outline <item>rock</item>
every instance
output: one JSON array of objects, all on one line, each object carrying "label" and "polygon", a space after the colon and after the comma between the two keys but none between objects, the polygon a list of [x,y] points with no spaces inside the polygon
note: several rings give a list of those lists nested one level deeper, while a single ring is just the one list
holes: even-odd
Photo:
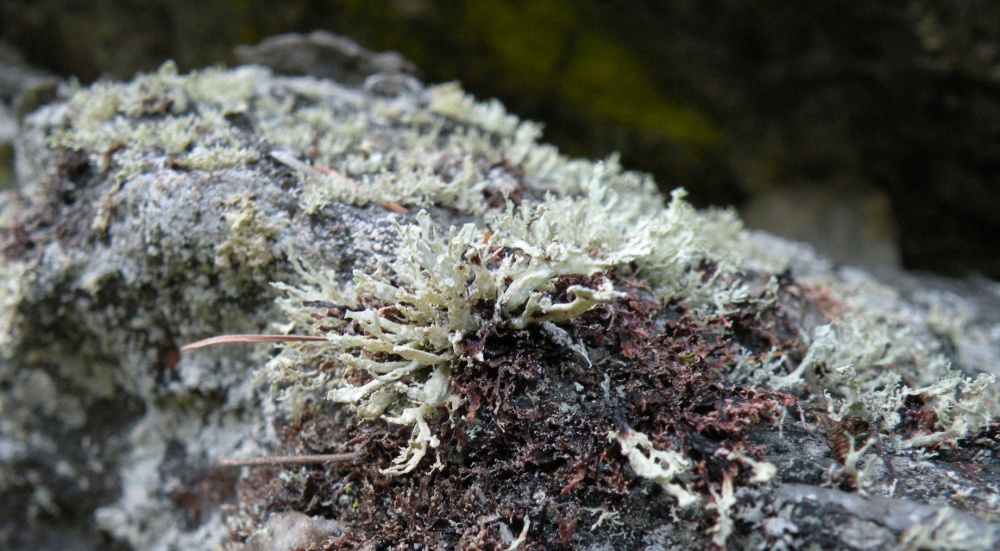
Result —
[{"label": "rock", "polygon": [[[253,66],[180,75],[170,63],[131,82],[62,87],[57,100],[25,118],[16,146],[19,187],[0,199],[0,276],[0,501],[9,514],[0,520],[0,544],[11,549],[48,547],[174,549],[245,543],[244,549],[347,546],[659,548],[920,548],[965,543],[973,548],[994,549],[999,536],[996,389],[989,376],[1000,373],[1000,298],[992,282],[924,278],[889,269],[874,274],[830,263],[805,246],[742,230],[732,213],[694,211],[677,193],[663,210],[651,179],[621,169],[614,158],[598,163],[567,158],[537,140],[538,127],[509,115],[498,102],[475,103],[455,85],[426,86],[408,75],[378,73],[353,86],[311,77],[283,77]],[[179,353],[180,346],[215,334],[320,334],[328,341],[280,347],[228,344]],[[349,452],[351,461],[230,470],[220,459]]]},{"label": "rock", "polygon": [[272,515],[264,524],[261,532],[253,536],[243,547],[243,551],[283,551],[300,548],[306,548],[312,545],[320,544],[330,537],[338,535],[342,530],[336,521],[317,517],[311,517],[295,512],[285,512]]},{"label": "rock", "polygon": [[283,74],[304,75],[333,79],[346,84],[359,84],[371,74],[400,72],[415,73],[416,67],[396,52],[376,53],[361,47],[353,40],[324,31],[314,31],[308,35],[288,34],[271,37],[254,46],[240,45],[234,51],[240,63],[263,65]]},{"label": "rock", "polygon": [[[290,187],[293,170],[267,156],[273,145],[258,134],[240,129],[238,117],[225,125],[228,138],[202,133],[197,126],[184,127],[189,133],[179,151],[163,148],[160,136],[139,146],[136,136],[174,118],[141,113],[169,108],[154,100],[174,101],[136,82],[132,122],[150,126],[108,135],[94,134],[94,144],[50,148],[50,133],[94,104],[56,104],[30,116],[18,142],[19,193],[5,201],[3,323],[4,358],[0,372],[5,385],[2,420],[3,498],[19,514],[4,516],[4,548],[23,548],[67,541],[86,549],[97,545],[98,530],[138,548],[206,547],[226,536],[217,505],[233,498],[234,473],[213,467],[216,459],[263,450],[276,438],[268,419],[269,402],[260,403],[251,377],[259,350],[242,347],[192,358],[178,356],[178,346],[214,332],[262,332],[276,316],[270,282],[292,277],[291,257],[348,271],[388,245],[393,232],[390,216],[378,211],[331,204],[320,217],[302,218]],[[239,85],[279,101],[302,94],[341,106],[365,104],[365,93],[326,82],[274,79],[265,70],[248,68],[220,74],[218,85]],[[227,165],[225,156],[239,146],[249,155]],[[267,125],[284,125],[277,110]],[[152,80],[174,78],[166,72]]]},{"label": "rock", "polygon": [[55,89],[59,81],[52,75],[38,69],[27,66],[14,49],[0,42],[0,189],[5,189],[13,185],[13,163],[12,146],[17,135],[19,119],[28,113],[54,97]]}]

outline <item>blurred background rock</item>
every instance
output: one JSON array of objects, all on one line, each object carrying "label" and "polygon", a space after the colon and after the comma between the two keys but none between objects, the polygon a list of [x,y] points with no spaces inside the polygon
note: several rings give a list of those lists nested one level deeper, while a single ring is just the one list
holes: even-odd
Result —
[{"label": "blurred background rock", "polygon": [[[1000,3],[989,0],[888,0],[884,2],[689,0],[667,2],[442,0],[351,1],[317,0],[4,0],[0,5],[0,144],[9,144],[19,113],[45,100],[52,74],[88,82],[100,77],[126,78],[173,58],[182,70],[238,61],[233,49],[279,33],[330,30],[377,51],[395,50],[404,57],[380,60],[397,69],[419,68],[419,76],[427,82],[458,80],[479,98],[499,97],[514,114],[546,122],[546,138],[570,154],[597,158],[619,150],[626,167],[652,172],[664,189],[685,186],[697,204],[737,205],[751,226],[796,239],[808,240],[831,258],[876,269],[897,266],[955,275],[981,274],[1000,279]],[[10,147],[1,145],[0,160],[9,180]]]}]

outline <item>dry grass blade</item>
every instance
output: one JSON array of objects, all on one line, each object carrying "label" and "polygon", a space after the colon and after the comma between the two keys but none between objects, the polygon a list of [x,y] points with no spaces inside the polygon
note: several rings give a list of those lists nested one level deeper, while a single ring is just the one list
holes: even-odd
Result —
[{"label": "dry grass blade", "polygon": [[311,464],[350,461],[355,458],[356,453],[350,452],[350,453],[315,455],[287,456],[268,456],[240,459],[222,459],[217,464],[222,467],[232,467],[281,465],[292,464]]},{"label": "dry grass blade", "polygon": [[311,341],[326,341],[327,337],[317,336],[285,335],[271,335],[240,334],[236,335],[225,335],[213,337],[195,342],[181,347],[180,351],[182,352],[211,345],[240,342],[238,343],[256,343],[269,342],[273,343],[284,342]]},{"label": "dry grass blade", "polygon": [[[349,184],[356,188],[360,189],[359,183],[355,180],[350,178],[338,171],[319,165],[312,165],[312,169],[326,175],[331,176]],[[402,214],[409,214],[409,210],[396,202],[390,201],[380,201],[380,204],[392,211]]]}]

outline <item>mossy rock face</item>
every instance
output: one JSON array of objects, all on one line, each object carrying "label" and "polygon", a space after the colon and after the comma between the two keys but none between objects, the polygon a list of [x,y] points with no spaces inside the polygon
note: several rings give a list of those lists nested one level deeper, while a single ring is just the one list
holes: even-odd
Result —
[{"label": "mossy rock face", "polygon": [[[615,158],[597,162],[568,158],[539,140],[539,126],[511,115],[497,102],[475,102],[455,84],[429,87],[409,75],[377,73],[354,85],[304,77],[282,77],[255,66],[180,75],[171,63],[129,82],[65,87],[58,100],[28,117],[17,144],[19,193],[4,196],[0,301],[2,497],[24,514],[4,519],[0,533],[7,548],[39,547],[70,536],[85,549],[103,540],[142,549],[266,546],[267,538],[332,549],[348,545],[504,548],[704,548],[712,545],[862,548],[867,545],[944,546],[967,541],[989,550],[996,540],[995,385],[995,338],[962,324],[988,324],[988,316],[957,318],[977,292],[922,284],[896,293],[860,272],[834,269],[802,247],[743,231],[732,212],[694,210],[677,191],[666,203],[648,176],[623,170]],[[278,352],[233,344],[178,353],[184,343],[226,333],[285,333],[322,338],[322,342],[288,342]],[[263,454],[346,453],[349,462],[231,471],[216,461]]]}]

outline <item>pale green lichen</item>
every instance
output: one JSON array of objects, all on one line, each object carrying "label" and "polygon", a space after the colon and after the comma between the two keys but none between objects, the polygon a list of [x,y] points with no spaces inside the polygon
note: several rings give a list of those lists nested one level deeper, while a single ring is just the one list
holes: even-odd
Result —
[{"label": "pale green lichen", "polygon": [[[459,339],[489,323],[505,323],[514,328],[544,321],[563,321],[582,314],[592,305],[615,296],[608,282],[594,288],[572,286],[570,302],[554,305],[548,295],[556,278],[567,275],[592,275],[615,266],[631,266],[665,298],[675,298],[692,307],[720,308],[746,298],[742,287],[728,287],[726,277],[735,271],[732,237],[739,235],[739,223],[731,214],[698,214],[676,193],[667,210],[661,210],[653,182],[646,176],[623,171],[614,158],[602,163],[566,159],[553,148],[537,144],[538,126],[507,114],[499,104],[479,105],[452,84],[429,89],[428,111],[408,115],[424,127],[418,133],[408,126],[395,130],[404,147],[389,150],[361,143],[320,170],[280,151],[271,154],[303,175],[302,201],[307,212],[315,212],[334,201],[363,205],[373,202],[392,202],[407,206],[444,206],[484,217],[482,226],[468,225],[439,236],[426,216],[420,217],[420,229],[403,228],[404,244],[388,275],[356,274],[355,292],[382,305],[347,314],[366,332],[363,336],[331,334],[330,339],[346,368],[366,371],[374,378],[362,387],[342,386],[329,393],[334,400],[356,403],[360,414],[370,418],[392,410],[391,421],[414,424],[413,441],[390,472],[409,472],[436,442],[426,429],[424,416],[451,398],[447,382]],[[487,212],[482,198],[486,183],[477,158],[521,164],[530,185],[553,193],[543,202]],[[719,263],[708,285],[690,268],[705,258]],[[289,351],[272,365],[273,373],[285,374],[302,359]],[[473,125],[444,134],[441,116]],[[494,305],[491,315],[474,312],[472,306],[481,300]],[[393,356],[392,361],[376,362],[366,356],[373,353]],[[378,311],[391,305],[398,320],[387,319]],[[510,254],[499,264],[493,257],[501,249]],[[435,167],[454,164],[446,178]]]},{"label": "pale green lichen", "polygon": [[947,442],[955,445],[957,440],[968,436],[987,426],[994,415],[990,406],[995,407],[995,378],[991,375],[980,375],[974,379],[952,372],[931,384],[917,389],[903,388],[901,394],[905,396],[918,396],[926,403],[932,404],[937,419],[936,432],[913,436],[904,443],[912,447],[925,447]]},{"label": "pale green lichen", "polygon": [[723,480],[720,490],[717,491],[714,487],[709,489],[712,499],[705,507],[716,512],[717,520],[709,530],[712,535],[712,542],[720,548],[724,548],[727,540],[735,528],[735,523],[731,514],[733,507],[737,504],[732,477],[727,475]]},{"label": "pale green lichen", "polygon": [[516,116],[509,114],[501,103],[495,99],[485,102],[476,102],[472,96],[465,93],[457,82],[433,86],[429,91],[429,110],[433,113],[455,119],[466,124],[481,128],[487,132],[504,135],[508,135],[514,133],[520,122]]},{"label": "pale green lichen", "polygon": [[260,268],[269,265],[274,261],[268,241],[275,239],[278,230],[271,225],[266,217],[255,204],[253,195],[248,192],[231,196],[224,203],[228,209],[224,216],[231,230],[227,239],[215,247],[215,262],[219,268],[230,268],[234,266],[243,266]]},{"label": "pale green lichen", "polygon": [[956,550],[971,551],[983,551],[989,549],[995,549],[995,541],[992,533],[987,530],[971,530],[967,520],[961,519],[954,508],[948,507],[942,507],[933,517],[915,522],[900,535],[898,544],[895,549],[902,550],[918,549],[932,551],[952,551]]},{"label": "pale green lichen", "polygon": [[[801,336],[807,350],[795,369],[788,371],[788,357],[778,352],[762,358],[746,358],[733,368],[732,375],[738,380],[755,383],[775,390],[800,392],[808,384],[819,388],[829,399],[830,417],[836,421],[852,418],[875,422],[879,432],[895,442],[894,430],[900,422],[900,412],[907,396],[919,396],[937,412],[937,430],[930,434],[916,434],[901,444],[911,447],[925,447],[966,437],[987,426],[997,407],[995,377],[983,374],[973,378],[953,372],[947,358],[936,350],[930,349],[917,338],[911,328],[876,311],[858,306],[829,323],[816,327],[811,333]],[[903,384],[904,379],[916,388]]]},{"label": "pale green lichen", "polygon": [[[355,272],[355,290],[363,298],[362,307],[345,315],[363,331],[360,335],[328,331],[329,344],[345,368],[367,372],[373,379],[360,387],[343,383],[329,391],[329,397],[337,402],[354,403],[362,417],[376,417],[390,411],[387,421],[415,426],[410,445],[386,472],[396,474],[412,471],[436,441],[424,418],[455,399],[449,385],[452,364],[461,353],[459,345],[463,337],[491,323],[522,327],[535,322],[561,320],[581,314],[594,304],[617,296],[606,281],[596,287],[572,286],[566,290],[574,299],[565,303],[555,303],[545,294],[553,290],[554,279],[566,275],[592,275],[604,269],[604,264],[582,253],[559,248],[541,252],[528,243],[499,232],[489,235],[472,223],[441,235],[425,213],[418,216],[419,226],[402,227],[403,249],[400,259],[388,265],[392,276]],[[280,356],[270,366],[281,376],[301,358]],[[293,311],[293,316],[301,320],[305,317]],[[388,359],[371,359],[374,354]]]},{"label": "pale green lichen", "polygon": [[[916,354],[935,362],[922,373],[913,375],[931,380],[942,374],[945,367],[945,358],[930,353],[919,345],[909,329],[905,327],[874,315],[858,315],[849,313],[836,319],[833,323],[817,327],[811,334],[803,339],[809,347],[799,366],[790,374],[772,379],[771,384],[778,389],[786,389],[802,382],[806,371],[817,377],[822,388],[841,396],[847,396],[855,384],[863,388],[883,388],[893,386],[898,380],[898,374],[893,371],[892,366],[900,365],[913,358]],[[841,368],[850,368],[850,376]]]},{"label": "pale green lichen", "polygon": [[[566,248],[576,254],[590,254],[602,259],[607,266],[635,265],[636,274],[664,299],[677,300],[694,309],[721,311],[733,304],[746,300],[746,290],[740,285],[731,285],[727,278],[739,271],[736,249],[740,227],[738,220],[728,214],[717,212],[699,213],[683,200],[684,191],[675,191],[667,208],[663,209],[653,194],[644,195],[645,182],[631,173],[622,173],[615,164],[597,163],[590,165],[589,179],[579,182],[575,194],[559,198],[551,197],[534,208],[505,213],[499,220],[494,214],[486,217],[489,226],[503,228],[519,240],[549,250]],[[709,281],[703,281],[703,274],[691,269],[704,259],[717,263]]]},{"label": "pale green lichen", "polygon": [[20,318],[17,306],[22,300],[26,285],[26,280],[30,274],[28,263],[12,261],[6,261],[0,264],[0,357],[6,357],[13,354],[12,346],[16,340],[15,335]]},{"label": "pale green lichen", "polygon": [[[486,168],[502,162],[520,167],[532,188],[549,191],[560,197],[582,194],[594,175],[594,162],[563,157],[554,147],[539,143],[539,125],[510,116],[499,103],[478,104],[453,83],[427,88],[423,103],[415,109],[396,111],[390,148],[385,137],[363,137],[363,132],[379,128],[376,116],[348,121],[336,134],[322,129],[330,125],[330,115],[324,111],[307,118],[301,108],[276,127],[266,124],[262,127],[270,138],[303,151],[313,150],[320,171],[305,163],[296,167],[304,177],[300,196],[306,212],[315,213],[332,202],[344,202],[361,206],[374,202],[391,202],[407,207],[423,208],[433,205],[452,208],[464,213],[484,215],[483,193],[487,185]],[[611,191],[638,199],[646,213],[657,210],[656,186],[648,176],[622,170],[615,157],[603,163],[606,185]],[[731,215],[716,215],[717,229],[739,226]],[[719,243],[739,234],[737,230],[720,234],[707,233],[702,239],[718,238]],[[331,135],[340,140],[334,145],[323,144]],[[454,127],[453,120],[467,126]]]},{"label": "pale green lichen", "polygon": [[622,455],[628,459],[629,463],[636,475],[650,480],[658,484],[667,492],[676,498],[680,506],[687,506],[699,501],[699,496],[684,485],[678,482],[678,477],[687,472],[691,464],[690,460],[681,453],[670,450],[659,450],[652,443],[647,435],[633,430],[625,434],[613,433],[609,436],[612,441],[618,442]]},{"label": "pale green lichen", "polygon": [[[246,137],[240,136],[226,120],[226,115],[245,110],[251,97],[255,72],[251,70],[231,71],[211,69],[189,75],[178,75],[175,64],[167,62],[157,72],[139,76],[129,84],[100,82],[86,89],[73,90],[61,113],[61,119],[49,138],[50,147],[83,150],[90,155],[91,163],[103,170],[112,168],[119,182],[124,182],[148,170],[153,159],[147,156],[149,151],[160,151],[180,164],[203,170],[245,166],[259,158],[259,154],[251,147]],[[114,156],[114,165],[108,166],[111,152]]]},{"label": "pale green lichen", "polygon": [[[316,213],[330,203],[338,202],[362,206],[372,203],[394,203],[411,207],[447,206],[463,212],[478,212],[484,210],[483,193],[485,186],[484,176],[476,165],[468,158],[464,159],[461,165],[447,182],[432,168],[437,164],[434,159],[409,157],[399,159],[392,170],[379,168],[374,172],[360,174],[356,179],[339,172],[321,172],[306,166],[295,165],[305,177],[301,195],[303,206],[308,214]],[[355,167],[347,172],[355,174],[364,171]],[[344,162],[350,170],[350,160]]]},{"label": "pale green lichen", "polygon": [[[401,228],[403,243],[397,259],[389,264],[387,273],[355,273],[355,289],[362,305],[345,316],[363,332],[344,335],[342,327],[326,331],[330,347],[345,370],[367,372],[372,379],[360,387],[336,382],[328,397],[336,401],[355,404],[363,418],[384,415],[389,422],[414,425],[410,443],[387,473],[397,474],[412,471],[438,440],[429,431],[425,417],[459,399],[450,391],[450,376],[463,338],[493,323],[517,329],[539,322],[561,322],[579,316],[595,304],[618,296],[607,278],[592,286],[572,285],[565,290],[572,300],[556,304],[550,296],[558,279],[565,276],[594,276],[615,267],[633,270],[666,300],[677,300],[696,310],[719,311],[747,297],[742,287],[729,285],[728,277],[736,271],[728,237],[739,234],[739,223],[731,216],[698,214],[676,191],[667,209],[660,208],[648,178],[622,171],[613,160],[608,163],[568,163],[570,176],[560,179],[565,196],[550,195],[544,201],[483,212],[484,225],[470,224],[439,233],[426,213],[417,217],[418,225]],[[421,199],[422,191],[435,189],[436,175],[406,166],[386,175],[382,188],[404,195],[409,204]],[[303,360],[292,351],[276,359],[270,368],[280,379]],[[449,206],[461,205],[461,194],[482,196],[471,166],[469,178],[456,189],[462,192],[444,203]],[[331,198],[350,199],[345,182],[330,182]],[[706,260],[717,263],[708,282],[694,267]],[[304,173],[312,170],[308,166],[281,153],[271,153]],[[292,311],[293,318],[304,322],[308,316]],[[444,191],[435,192],[433,202],[440,204]],[[379,199],[399,197],[376,192]]]},{"label": "pale green lichen", "polygon": [[306,152],[313,151],[317,153],[316,162],[329,164],[344,155],[364,151],[365,146],[362,141],[366,131],[373,122],[370,116],[365,112],[341,113],[325,105],[315,105],[296,108],[295,97],[290,95],[285,101],[280,102],[274,101],[272,116],[259,121],[257,130],[271,142],[288,146],[297,151]]},{"label": "pale green lichen", "polygon": [[238,166],[246,166],[260,158],[260,154],[256,150],[235,148],[221,145],[207,145],[197,144],[185,155],[183,161],[192,168],[197,170],[212,171]]},{"label": "pale green lichen", "polygon": [[[328,109],[294,108],[290,105],[279,106],[280,117],[262,122],[261,130],[273,142],[288,145],[295,150],[311,152],[312,163],[289,162],[303,177],[300,199],[307,213],[316,213],[328,204],[338,202],[364,206],[371,203],[395,203],[408,208],[422,208],[434,205],[453,208],[461,212],[480,214],[485,208],[483,193],[486,183],[484,168],[504,159],[504,143],[491,136],[495,133],[512,129],[518,121],[500,108],[483,111],[458,90],[458,97],[445,86],[429,88],[425,96],[426,104],[391,110],[392,119],[372,113],[339,116]],[[475,119],[476,126],[446,129],[448,118]],[[382,133],[391,122],[391,138]]]}]

